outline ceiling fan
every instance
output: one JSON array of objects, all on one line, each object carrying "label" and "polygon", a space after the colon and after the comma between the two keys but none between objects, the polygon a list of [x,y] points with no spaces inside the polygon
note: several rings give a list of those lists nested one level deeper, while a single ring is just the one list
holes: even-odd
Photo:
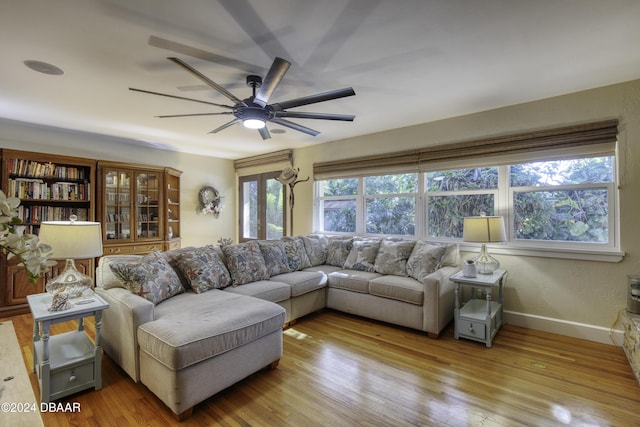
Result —
[{"label": "ceiling fan", "polygon": [[179,58],[169,57],[168,59],[182,67],[233,102],[233,105],[221,104],[135,88],[128,88],[133,91],[196,102],[223,108],[230,110],[222,112],[169,115],[155,116],[161,118],[213,115],[233,115],[232,120],[209,132],[216,133],[238,123],[243,123],[246,128],[257,129],[263,139],[268,139],[272,136],[266,126],[266,122],[270,122],[302,132],[312,136],[319,135],[318,131],[287,120],[287,118],[315,119],[345,121],[354,121],[355,115],[287,111],[292,108],[355,95],[355,91],[350,87],[270,104],[268,102],[291,65],[291,63],[277,56],[273,62],[264,79],[256,75],[249,75],[246,79],[247,86],[251,87],[253,93],[250,97],[243,99],[238,98],[223,87],[213,81]]}]

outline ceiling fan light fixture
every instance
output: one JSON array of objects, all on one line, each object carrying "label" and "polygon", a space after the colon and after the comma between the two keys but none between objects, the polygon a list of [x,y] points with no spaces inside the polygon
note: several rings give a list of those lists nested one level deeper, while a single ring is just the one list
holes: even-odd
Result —
[{"label": "ceiling fan light fixture", "polygon": [[248,118],[243,121],[243,125],[247,128],[252,129],[260,129],[264,128],[266,124],[264,120],[253,118]]}]

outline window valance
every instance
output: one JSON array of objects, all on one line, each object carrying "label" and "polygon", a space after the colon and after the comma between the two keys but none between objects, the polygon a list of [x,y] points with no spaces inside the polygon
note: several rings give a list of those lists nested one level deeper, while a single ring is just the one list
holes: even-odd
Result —
[{"label": "window valance", "polygon": [[564,153],[576,147],[595,147],[598,152],[614,150],[618,132],[618,120],[607,120],[544,130],[540,130],[502,136],[489,137],[481,139],[453,143],[398,152],[380,154],[333,161],[314,163],[314,179],[326,179],[361,175],[379,171],[383,173],[422,171],[427,170],[436,163],[445,163],[449,161],[466,161],[470,163],[489,157],[511,157],[511,159],[525,155],[529,159],[537,159],[536,153],[542,153],[547,157],[551,152]]}]

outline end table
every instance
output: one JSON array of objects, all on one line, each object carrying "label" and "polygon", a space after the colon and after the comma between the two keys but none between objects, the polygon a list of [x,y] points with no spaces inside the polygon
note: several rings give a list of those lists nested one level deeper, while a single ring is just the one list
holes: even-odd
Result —
[{"label": "end table", "polygon": [[[499,269],[490,274],[479,274],[475,277],[465,277],[461,271],[452,275],[451,279],[455,285],[455,308],[454,315],[455,327],[454,338],[458,339],[461,337],[485,343],[487,347],[491,347],[493,338],[503,323],[503,285],[507,275],[507,270]],[[462,306],[460,300],[460,286],[472,287],[472,298]],[[499,286],[499,298],[497,302],[492,300],[492,288],[495,284]],[[486,300],[476,299],[475,294],[476,289],[483,289],[486,294]]]},{"label": "end table", "polygon": [[[98,390],[102,388],[101,369],[102,349],[100,345],[100,335],[102,312],[110,306],[96,294],[71,299],[73,306],[69,309],[61,311],[48,311],[53,296],[48,293],[27,295],[28,304],[34,319],[33,350],[34,370],[37,374],[40,387],[40,402],[46,403],[92,387]],[[50,325],[71,320],[78,320],[78,329],[74,331],[50,336]],[[83,318],[94,315],[95,323],[95,343],[91,342],[84,329]]]}]

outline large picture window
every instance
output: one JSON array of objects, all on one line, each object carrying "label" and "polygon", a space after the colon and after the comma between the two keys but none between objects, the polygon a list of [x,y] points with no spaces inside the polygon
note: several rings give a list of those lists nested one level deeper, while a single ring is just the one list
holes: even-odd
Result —
[{"label": "large picture window", "polygon": [[[509,244],[529,247],[593,249],[597,246],[615,247],[614,221],[616,186],[615,157],[611,155],[491,166],[449,169],[419,173],[378,175],[317,181],[319,214],[320,221],[317,231],[385,236],[398,236],[458,241],[462,240],[464,216],[503,215],[508,225]],[[422,225],[417,218],[423,218]]]}]

